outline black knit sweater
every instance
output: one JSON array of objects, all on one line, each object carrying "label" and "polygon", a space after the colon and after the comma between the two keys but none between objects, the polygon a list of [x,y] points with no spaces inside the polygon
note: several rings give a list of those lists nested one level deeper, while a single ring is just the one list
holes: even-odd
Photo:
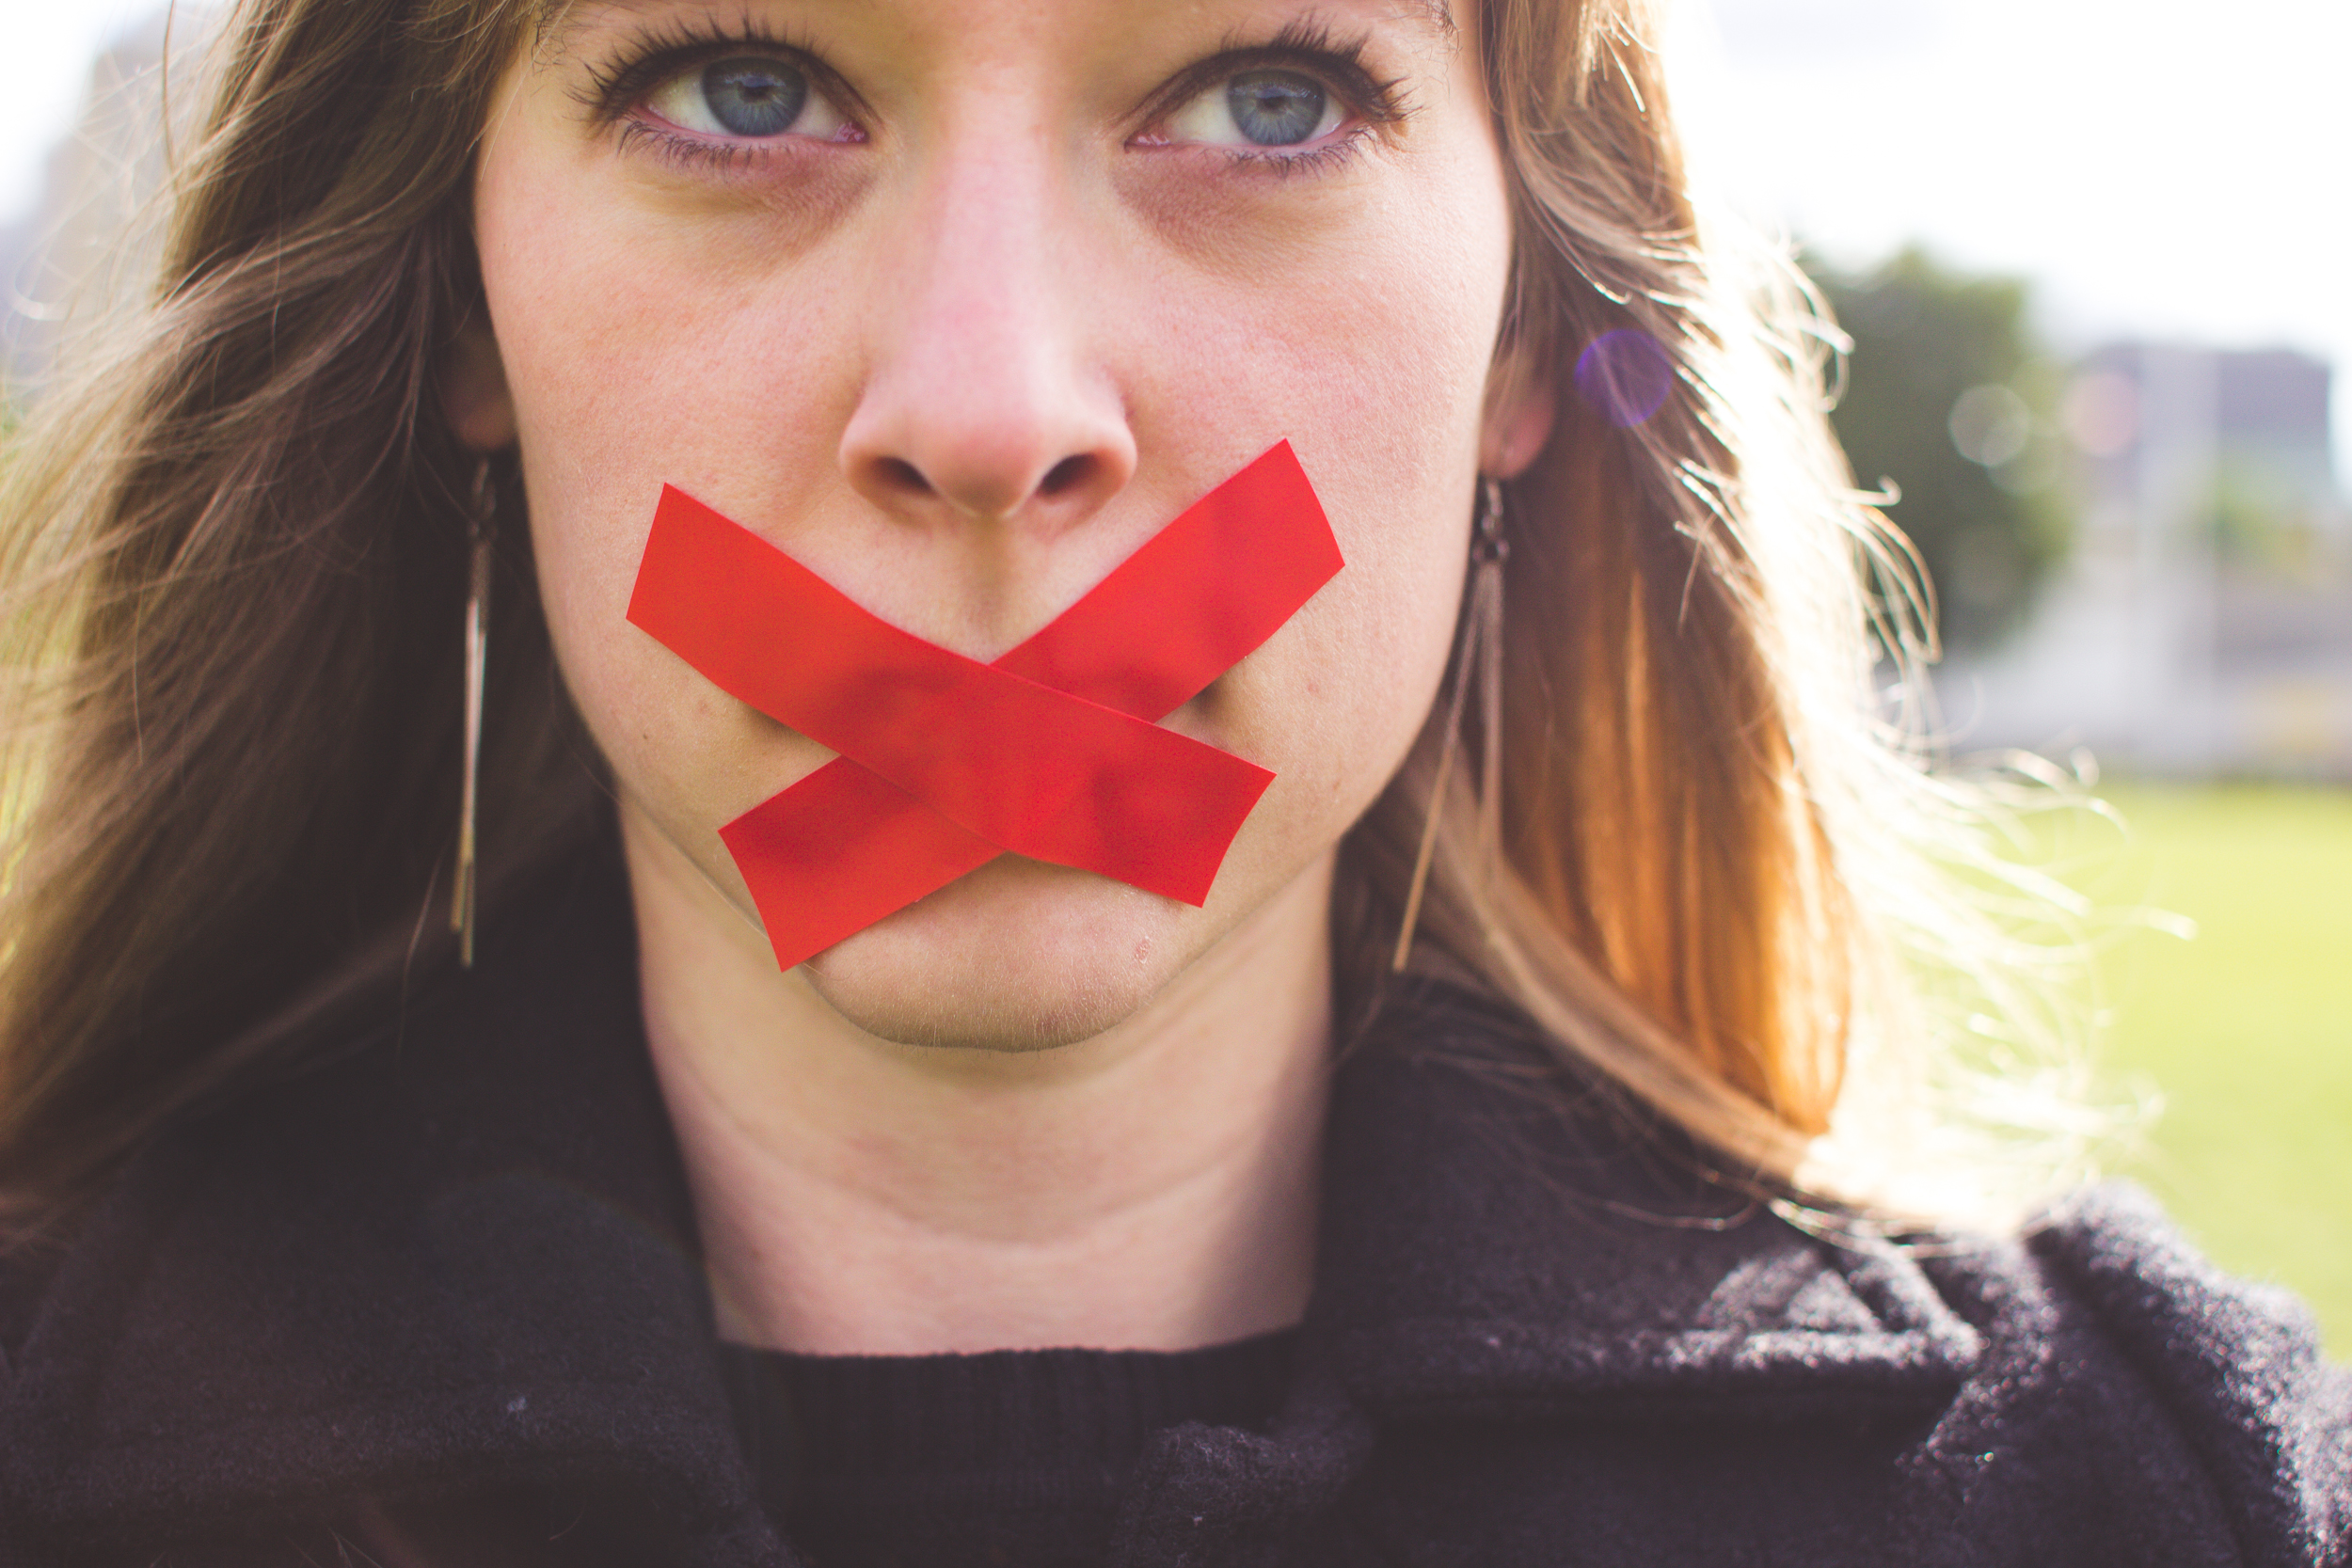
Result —
[{"label": "black knit sweater", "polygon": [[[1312,1287],[1274,1411],[1204,1410],[1151,1436],[1112,1484],[1104,1568],[1650,1568],[1662,1563],[1933,1568],[2331,1563],[2352,1557],[2352,1381],[2319,1360],[2308,1313],[2211,1271],[2138,1196],[2093,1192],[2023,1242],[1947,1238],[1934,1249],[1836,1246],[1709,1184],[1687,1146],[1589,1085],[1547,1070],[1513,1019],[1454,993],[1401,995],[1336,1069]],[[476,970],[446,977],[309,1074],[194,1121],[147,1148],[58,1259],[0,1289],[0,1568],[284,1568],[334,1562],[475,1568],[806,1568],[796,1507],[766,1508],[730,1401],[687,1191],[641,1030],[627,888],[611,854],[584,862],[485,935]]]},{"label": "black knit sweater", "polygon": [[1283,1390],[1295,1336],[1283,1333],[1185,1354],[1066,1349],[931,1356],[810,1356],[723,1346],[724,1371],[763,1507],[814,1568],[1090,1568],[1105,1559],[1120,1494],[1151,1438],[1186,1422],[1255,1431],[1272,1418]]}]

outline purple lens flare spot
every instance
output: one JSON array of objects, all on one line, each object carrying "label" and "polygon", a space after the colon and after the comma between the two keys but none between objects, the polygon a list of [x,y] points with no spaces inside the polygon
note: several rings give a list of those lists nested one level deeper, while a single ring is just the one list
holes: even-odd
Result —
[{"label": "purple lens flare spot", "polygon": [[1594,340],[1580,355],[1574,368],[1574,383],[1581,397],[1617,427],[1629,427],[1643,423],[1655,415],[1669,395],[1675,381],[1675,369],[1664,348],[1645,332],[1630,328],[1612,330]]}]

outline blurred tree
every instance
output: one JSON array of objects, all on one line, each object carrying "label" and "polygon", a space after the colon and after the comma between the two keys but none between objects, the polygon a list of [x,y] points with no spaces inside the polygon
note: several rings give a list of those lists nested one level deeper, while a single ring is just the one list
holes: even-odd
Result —
[{"label": "blurred tree", "polygon": [[2071,518],[2060,484],[2063,450],[2050,416],[2059,372],[2038,348],[2026,321],[2027,287],[2018,279],[1969,276],[1946,270],[1916,247],[1907,248],[1866,274],[1847,275],[1809,258],[1806,265],[1853,344],[1833,424],[1865,489],[1889,480],[1900,495],[1887,514],[1918,548],[1937,594],[1941,635],[1949,647],[1984,647],[2014,626],[2070,543]]}]

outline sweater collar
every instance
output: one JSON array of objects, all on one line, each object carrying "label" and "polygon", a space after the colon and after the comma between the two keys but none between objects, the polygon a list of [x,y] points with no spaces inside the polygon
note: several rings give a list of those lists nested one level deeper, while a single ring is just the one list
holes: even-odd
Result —
[{"label": "sweater collar", "polygon": [[[160,1143],[136,1164],[53,1280],[0,1412],[0,1501],[68,1539],[135,1538],[149,1526],[374,1493],[451,1490],[495,1473],[580,1483],[621,1478],[707,1544],[703,1560],[773,1559],[724,1402],[687,1195],[643,1042],[627,885],[609,849],[553,877],[468,974],[453,975],[324,1069],[261,1093]],[[1931,1407],[1947,1398],[1977,1351],[1975,1337],[1899,1255],[1833,1249],[1708,1184],[1673,1140],[1589,1090],[1562,1116],[1561,1088],[1508,1016],[1434,988],[1396,997],[1335,1077],[1316,1287],[1301,1341],[1300,1389],[1257,1464],[1288,1464],[1280,1446],[1344,1457],[1361,1422],[1637,1404],[1654,1412]],[[1163,1457],[1146,1489],[1182,1512],[1191,1469],[1227,1467],[1206,1450]]]},{"label": "sweater collar", "polygon": [[1894,1248],[1829,1243],[1788,1223],[1781,1211],[1717,1175],[1689,1140],[1607,1088],[1569,1071],[1519,1018],[1460,991],[1432,986],[1397,997],[1335,1084],[1317,1291],[1310,1325],[1328,1343],[1352,1396],[1380,1417],[1527,1415],[1631,1404],[1656,1415],[1709,1413],[1933,1408],[1950,1396],[1981,1349],[1976,1333],[1947,1307],[1910,1259]]}]

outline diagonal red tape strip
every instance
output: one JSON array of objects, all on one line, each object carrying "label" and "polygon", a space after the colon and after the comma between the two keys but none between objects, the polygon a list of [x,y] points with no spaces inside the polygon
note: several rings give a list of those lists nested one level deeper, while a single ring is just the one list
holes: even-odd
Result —
[{"label": "diagonal red tape strip", "polygon": [[1197,903],[1214,874],[1216,858],[1271,779],[1263,769],[1177,733],[941,648],[878,619],[767,542],[674,489],[664,495],[644,559],[629,617],[731,694],[882,776],[970,832],[1031,858],[1087,869]]},{"label": "diagonal red tape strip", "polygon": [[1182,705],[1286,622],[1343,564],[1307,476],[1283,442],[1186,511],[1040,633],[989,667],[882,624],[763,540],[674,489],[664,491],[628,617],[730,693],[844,754],[722,830],[760,909],[780,964],[788,967],[1008,850],[1099,872],[1197,905],[1203,900],[1233,835],[1273,776],[1255,766],[1148,722]]}]

